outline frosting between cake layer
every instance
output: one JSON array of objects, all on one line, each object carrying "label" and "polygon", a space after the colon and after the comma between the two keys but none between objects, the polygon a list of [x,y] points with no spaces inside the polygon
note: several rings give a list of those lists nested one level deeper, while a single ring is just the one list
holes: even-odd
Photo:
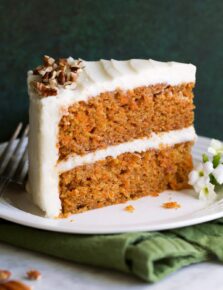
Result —
[{"label": "frosting between cake layer", "polygon": [[127,152],[129,153],[140,152],[144,152],[150,149],[159,149],[163,146],[172,146],[181,143],[195,140],[196,134],[193,126],[178,130],[168,131],[170,132],[156,133],[152,133],[151,138],[146,138],[138,139],[128,142],[123,143],[116,145],[107,147],[106,149],[98,150],[92,153],[87,154],[82,156],[69,156],[68,160],[59,162],[57,167],[59,172],[61,173],[82,165],[96,162],[100,160],[104,159],[109,156],[115,158],[119,155]]}]

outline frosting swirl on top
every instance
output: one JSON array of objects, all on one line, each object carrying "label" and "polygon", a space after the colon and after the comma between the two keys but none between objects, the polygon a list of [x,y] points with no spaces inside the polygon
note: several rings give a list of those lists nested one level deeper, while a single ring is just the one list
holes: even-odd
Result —
[{"label": "frosting swirl on top", "polygon": [[40,97],[63,95],[65,90],[75,91],[76,95],[88,92],[92,95],[105,91],[115,90],[116,88],[127,89],[131,89],[138,86],[151,85],[159,83],[166,83],[170,85],[177,85],[181,83],[191,82],[195,82],[196,67],[194,65],[174,62],[161,62],[150,59],[132,59],[123,61],[113,60],[115,59],[107,60],[102,59],[98,61],[92,61],[76,60],[71,57],[57,60],[47,56],[44,56],[44,64],[29,72],[28,82],[32,83],[32,87]]}]

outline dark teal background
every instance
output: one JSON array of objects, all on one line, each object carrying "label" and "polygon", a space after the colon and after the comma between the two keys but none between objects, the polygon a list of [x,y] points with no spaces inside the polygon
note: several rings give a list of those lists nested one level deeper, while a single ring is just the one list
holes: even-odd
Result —
[{"label": "dark teal background", "polygon": [[184,62],[191,62],[198,66],[196,92],[196,127],[199,134],[223,139],[222,125],[223,111],[223,0],[217,0],[66,0],[61,1],[51,0],[25,0],[0,0],[0,129],[0,141],[6,140],[19,120],[28,121],[28,99],[26,91],[26,71],[39,64],[42,55],[46,54],[56,57],[65,57],[69,56],[78,57],[90,60],[101,58],[115,58],[119,59],[138,58],[152,58],[158,60],[174,60]]}]

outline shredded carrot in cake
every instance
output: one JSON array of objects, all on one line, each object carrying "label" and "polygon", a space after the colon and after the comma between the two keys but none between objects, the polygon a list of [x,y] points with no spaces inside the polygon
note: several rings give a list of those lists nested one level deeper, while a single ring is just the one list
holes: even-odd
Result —
[{"label": "shredded carrot in cake", "polygon": [[134,212],[135,208],[131,205],[129,205],[125,207],[124,210],[131,213]]},{"label": "shredded carrot in cake", "polygon": [[179,203],[175,202],[165,202],[167,203],[163,203],[162,207],[168,209],[172,209],[172,208],[176,209],[181,207],[181,205]]}]

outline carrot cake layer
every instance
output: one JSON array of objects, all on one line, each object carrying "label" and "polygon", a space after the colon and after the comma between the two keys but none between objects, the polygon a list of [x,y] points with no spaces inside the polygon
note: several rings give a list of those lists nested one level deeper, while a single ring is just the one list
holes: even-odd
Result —
[{"label": "carrot cake layer", "polygon": [[134,59],[124,61],[110,60],[88,61],[76,60],[71,57],[56,60],[44,55],[43,64],[28,73],[28,91],[30,99],[29,168],[28,190],[35,204],[39,206],[48,217],[52,217],[117,203],[149,194],[156,194],[166,189],[179,189],[187,187],[187,176],[192,167],[191,146],[196,137],[193,125],[193,90],[196,69],[195,65],[172,62],[160,62],[152,60]]},{"label": "carrot cake layer", "polygon": [[60,197],[62,204],[63,213],[75,213],[101,207],[108,205],[126,202],[126,201],[148,195],[155,195],[167,189],[179,190],[188,187],[188,175],[192,168],[192,160],[190,151],[192,143],[188,142],[159,150],[152,149],[141,153],[125,153],[120,155],[116,158],[108,157],[104,160],[98,161],[94,163],[77,167],[60,175]]},{"label": "carrot cake layer", "polygon": [[163,132],[188,127],[193,124],[193,95],[192,91],[194,83],[187,83],[176,86],[172,86],[165,84],[160,84],[143,87],[139,87],[128,91],[118,90],[110,92],[104,92],[97,96],[92,98],[87,102],[78,102],[68,108],[68,113],[63,116],[59,124],[59,156],[60,160],[66,159],[71,154],[81,155],[112,145],[144,137],[149,137],[152,132]]}]

